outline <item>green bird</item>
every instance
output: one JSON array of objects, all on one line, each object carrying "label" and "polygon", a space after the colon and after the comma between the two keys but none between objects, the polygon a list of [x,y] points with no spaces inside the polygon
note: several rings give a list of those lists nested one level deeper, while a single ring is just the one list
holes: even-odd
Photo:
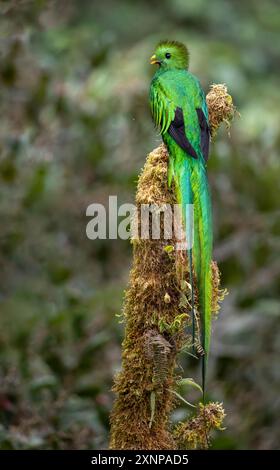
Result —
[{"label": "green bird", "polygon": [[[188,49],[183,44],[176,41],[161,41],[157,46],[154,54],[151,58],[151,64],[158,64],[158,68],[152,80],[150,90],[150,102],[153,119],[160,132],[169,152],[168,176],[168,185],[174,178],[177,200],[182,208],[182,216],[186,234],[187,249],[192,295],[192,325],[193,345],[198,334],[200,336],[199,341],[203,349],[202,358],[202,379],[203,399],[205,399],[205,389],[206,369],[209,352],[211,332],[211,306],[212,290],[211,271],[212,249],[212,226],[211,205],[206,168],[209,150],[210,131],[206,98],[198,79],[188,71],[189,61]],[[194,303],[193,272],[196,278],[201,322],[200,331],[196,333]]]}]

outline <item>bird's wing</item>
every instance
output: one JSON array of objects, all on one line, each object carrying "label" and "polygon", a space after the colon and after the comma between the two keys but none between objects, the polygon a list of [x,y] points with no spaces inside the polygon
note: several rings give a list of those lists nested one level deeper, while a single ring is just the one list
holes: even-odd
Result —
[{"label": "bird's wing", "polygon": [[191,156],[196,159],[198,158],[197,154],[186,135],[184,121],[183,113],[182,109],[175,104],[173,100],[166,95],[166,93],[159,80],[154,84],[152,84],[150,91],[150,97],[151,109],[154,121],[156,125],[160,130],[161,134],[168,132],[178,145]]},{"label": "bird's wing", "polygon": [[175,116],[176,106],[173,100],[167,96],[164,89],[158,79],[154,84],[152,81],[152,85],[150,89],[150,101],[152,114],[156,127],[160,128],[160,133],[163,134],[167,132],[169,128],[171,123],[174,119]]},{"label": "bird's wing", "polygon": [[207,162],[209,154],[210,133],[210,131],[207,119],[202,109],[200,108],[196,108],[196,110],[198,117],[200,128],[201,139],[200,140],[201,149],[205,162]]},{"label": "bird's wing", "polygon": [[175,116],[169,127],[168,132],[171,136],[182,149],[186,151],[189,155],[196,159],[198,158],[197,154],[186,135],[185,128],[183,112],[181,108],[177,107],[175,112]]}]

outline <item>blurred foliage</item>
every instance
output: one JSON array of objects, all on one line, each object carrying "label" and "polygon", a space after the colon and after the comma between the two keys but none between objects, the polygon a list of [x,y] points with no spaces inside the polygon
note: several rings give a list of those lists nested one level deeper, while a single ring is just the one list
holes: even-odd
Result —
[{"label": "blurred foliage", "polygon": [[[118,194],[119,203],[133,200],[137,176],[146,156],[160,141],[153,128],[147,100],[149,82],[154,70],[147,62],[157,40],[166,37],[181,40],[188,44],[191,52],[191,70],[199,76],[205,89],[213,82],[226,82],[242,117],[234,123],[229,140],[226,131],[221,132],[213,145],[209,168],[214,208],[215,234],[215,256],[221,268],[223,283],[230,291],[214,329],[210,377],[211,399],[223,401],[227,412],[227,430],[218,436],[214,448],[279,448],[280,372],[277,353],[280,345],[279,274],[279,148],[280,144],[279,43],[280,13],[278,1],[205,0],[77,1],[11,0],[0,2],[0,73],[1,117],[0,140],[0,273],[0,449],[40,448],[105,448],[108,441],[108,416],[112,403],[111,387],[113,375],[120,365],[120,346],[123,330],[115,315],[120,312],[131,256],[130,244],[122,241],[91,241],[86,238],[86,207],[93,202],[107,203],[109,194]],[[179,420],[188,411],[182,408],[173,417]]]}]

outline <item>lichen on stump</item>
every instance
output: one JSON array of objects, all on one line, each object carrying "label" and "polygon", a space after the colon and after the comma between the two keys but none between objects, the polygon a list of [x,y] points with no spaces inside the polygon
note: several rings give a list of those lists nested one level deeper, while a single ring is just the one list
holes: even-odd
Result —
[{"label": "lichen on stump", "polygon": [[[176,364],[178,353],[187,340],[186,329],[190,321],[188,302],[190,298],[189,277],[185,255],[174,248],[177,241],[173,233],[171,239],[147,239],[137,238],[133,240],[133,260],[128,289],[125,294],[123,313],[126,326],[124,340],[122,346],[122,368],[115,378],[113,389],[116,398],[111,416],[111,434],[110,449],[160,450],[177,448],[188,442],[188,436],[194,422],[195,431],[201,412],[201,407],[198,415],[185,423],[181,423],[173,431],[170,422],[170,415],[176,404],[176,397],[172,391],[176,389]],[[163,144],[148,155],[145,165],[139,177],[136,199],[138,217],[141,204],[172,205],[176,203],[174,187],[169,188],[167,182],[168,152]],[[220,278],[217,266],[213,261],[212,265],[213,293],[212,312],[217,312],[224,292],[220,290]],[[215,112],[209,109],[210,118],[215,124],[230,120],[234,113],[233,104],[229,112],[228,106],[229,100],[226,87],[223,94],[219,87],[219,99],[226,101],[224,120],[220,115],[214,120]],[[199,447],[204,441],[194,431],[190,437],[197,436],[197,442],[191,442],[192,447]],[[222,104],[214,100],[216,109],[221,110]],[[212,420],[208,430],[215,428],[215,420]],[[195,296],[195,308],[199,310]],[[179,438],[181,428],[183,437]]]}]

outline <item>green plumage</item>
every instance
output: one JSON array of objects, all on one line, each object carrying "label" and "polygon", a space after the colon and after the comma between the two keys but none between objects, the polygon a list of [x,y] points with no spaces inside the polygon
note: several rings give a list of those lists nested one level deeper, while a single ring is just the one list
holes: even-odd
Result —
[{"label": "green plumage", "polygon": [[[174,179],[178,203],[182,204],[183,214],[183,219],[186,229],[186,235],[187,243],[191,238],[189,213],[188,209],[189,204],[193,204],[193,247],[188,249],[188,255],[197,282],[201,323],[201,341],[204,352],[202,370],[203,392],[205,388],[205,378],[207,361],[209,353],[211,330],[211,299],[212,295],[211,274],[212,244],[212,231],[211,208],[207,177],[205,156],[202,147],[202,127],[197,110],[201,110],[203,119],[208,123],[208,114],[207,105],[204,93],[197,78],[188,71],[188,52],[184,45],[171,41],[163,41],[157,46],[155,55],[151,59],[151,63],[157,63],[159,67],[152,80],[150,91],[150,101],[153,118],[169,151],[169,162],[168,177],[169,183]],[[193,318],[193,335],[195,333]]]}]

